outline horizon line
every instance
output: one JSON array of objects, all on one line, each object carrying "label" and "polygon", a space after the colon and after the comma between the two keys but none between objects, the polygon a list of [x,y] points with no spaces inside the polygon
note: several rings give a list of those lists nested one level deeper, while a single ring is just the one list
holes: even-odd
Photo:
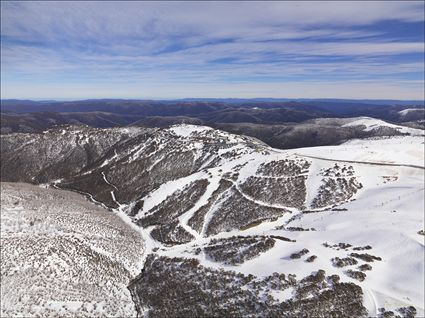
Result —
[{"label": "horizon line", "polygon": [[0,101],[23,101],[46,102],[76,101],[103,100],[115,100],[138,101],[183,101],[188,100],[192,101],[215,100],[245,100],[249,101],[262,100],[291,101],[297,101],[304,100],[302,101],[328,100],[332,100],[339,101],[343,100],[352,101],[391,101],[414,102],[425,102],[425,95],[423,99],[401,99],[379,98],[334,98],[330,97],[310,98],[306,98],[300,97],[296,98],[276,97],[254,97],[250,98],[238,97],[202,97],[196,98],[192,97],[176,98],[119,98],[121,97],[105,98],[100,97],[98,98],[84,98],[84,97],[73,99],[75,98],[5,98],[0,98]]}]

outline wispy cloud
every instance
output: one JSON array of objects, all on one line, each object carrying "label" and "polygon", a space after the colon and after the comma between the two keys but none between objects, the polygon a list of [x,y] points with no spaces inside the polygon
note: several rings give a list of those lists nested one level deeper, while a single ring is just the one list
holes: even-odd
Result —
[{"label": "wispy cloud", "polygon": [[423,98],[423,88],[424,68],[424,3],[411,1],[403,2],[316,2],[78,2],[38,2],[2,2],[1,30],[2,42],[1,61],[2,71],[2,97],[66,97],[70,98],[91,97],[119,97],[152,97],[160,98],[183,97],[255,97],[251,95],[274,97],[350,97],[355,92],[358,98]]}]

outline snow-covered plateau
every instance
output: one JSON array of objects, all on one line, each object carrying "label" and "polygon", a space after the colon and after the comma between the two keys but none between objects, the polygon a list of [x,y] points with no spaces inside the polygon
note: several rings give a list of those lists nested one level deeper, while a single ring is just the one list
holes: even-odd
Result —
[{"label": "snow-covered plateau", "polygon": [[[274,149],[254,139],[200,126],[180,125],[165,129],[138,128],[101,130],[88,128],[80,129],[49,130],[42,135],[12,134],[2,137],[2,181],[32,182],[47,187],[66,189],[84,194],[97,205],[78,201],[79,195],[58,190],[37,188],[20,183],[7,183],[2,186],[2,311],[24,311],[29,314],[50,313],[60,309],[59,316],[77,307],[67,294],[93,305],[85,306],[96,315],[108,315],[106,304],[113,304],[129,316],[134,308],[129,301],[130,291],[137,315],[150,317],[199,316],[364,317],[424,317],[424,179],[424,132],[363,117],[347,120],[345,125],[400,132],[396,135],[348,140],[341,145],[284,150]],[[73,285],[67,282],[67,273],[77,271],[88,262],[85,248],[103,261],[74,275]],[[44,247],[51,246],[58,252],[63,244],[78,244],[85,247],[68,247],[54,263]],[[51,291],[55,284],[65,284],[71,291],[62,286],[63,304],[55,305]],[[4,278],[10,286],[27,286],[22,299],[15,290],[3,289]],[[21,300],[37,297],[39,305],[33,308]],[[97,286],[108,283],[114,286],[110,291]],[[24,243],[37,237],[46,243]],[[64,148],[68,139],[75,143],[72,148]],[[62,199],[49,200],[40,198],[57,195]],[[75,293],[76,285],[90,287]],[[34,270],[42,279],[30,278]],[[24,171],[18,171],[18,164],[26,164]],[[22,246],[22,254],[11,246]],[[45,285],[34,288],[39,280]],[[90,292],[94,283],[99,290]]]}]

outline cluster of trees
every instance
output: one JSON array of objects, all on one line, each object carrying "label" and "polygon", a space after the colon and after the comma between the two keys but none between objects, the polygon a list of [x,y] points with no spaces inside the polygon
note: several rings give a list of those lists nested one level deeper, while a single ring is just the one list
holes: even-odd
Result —
[{"label": "cluster of trees", "polygon": [[[320,270],[298,281],[295,275],[287,275],[276,273],[264,278],[259,278],[252,275],[246,275],[232,271],[217,270],[200,265],[198,259],[172,258],[152,254],[147,257],[144,269],[140,275],[130,283],[129,289],[135,301],[139,314],[145,309],[144,314],[150,317],[192,317],[219,316],[256,317],[260,316],[275,317],[350,317],[366,316],[367,312],[363,304],[363,293],[360,287],[352,283],[340,283],[338,275],[326,276],[325,271]],[[291,299],[281,302],[274,298],[271,293],[272,290],[280,291],[289,288],[295,288],[295,293]]]},{"label": "cluster of trees", "polygon": [[265,252],[275,246],[275,240],[272,238],[264,236],[233,236],[229,238],[217,239],[211,240],[208,246],[204,247],[205,254],[213,260],[221,263],[232,265],[236,265],[244,263],[245,261],[256,257],[261,253]]}]

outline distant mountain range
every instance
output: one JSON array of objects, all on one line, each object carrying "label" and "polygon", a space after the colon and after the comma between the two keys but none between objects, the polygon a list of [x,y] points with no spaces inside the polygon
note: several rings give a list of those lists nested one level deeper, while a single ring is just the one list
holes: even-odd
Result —
[{"label": "distant mountain range", "polygon": [[[47,111],[62,112],[103,111],[117,112],[130,111],[133,113],[164,115],[170,115],[175,113],[171,110],[176,110],[184,106],[188,107],[180,115],[184,113],[192,113],[195,108],[199,112],[206,112],[211,111],[211,106],[216,110],[227,108],[299,108],[303,109],[308,108],[325,110],[339,113],[354,112],[353,108],[360,109],[368,109],[374,106],[396,106],[401,107],[405,106],[420,107],[424,107],[424,101],[380,100],[361,100],[339,99],[283,99],[265,98],[243,99],[212,98],[196,99],[189,98],[177,100],[156,100],[94,99],[70,101],[60,101],[50,100],[40,101],[7,99],[1,100],[1,112],[43,112]],[[160,110],[153,111],[150,107],[157,107],[161,105]]]},{"label": "distant mountain range", "polygon": [[408,105],[406,101],[390,101],[318,100],[308,100],[286,101],[279,99],[215,99],[166,101],[98,99],[98,100],[66,101],[49,101],[3,100],[1,106],[1,133],[26,132],[39,133],[54,126],[65,125],[86,125],[97,128],[136,126],[165,128],[179,123],[208,126],[230,132],[255,137],[273,147],[284,149],[310,146],[331,145],[340,143],[347,139],[364,136],[351,128],[342,127],[335,120],[331,126],[328,121],[320,121],[321,118],[337,118],[370,117],[401,125],[423,129],[425,124],[425,113],[423,103],[415,101]]},{"label": "distant mountain range", "polygon": [[2,99],[1,102],[12,103],[23,103],[21,102],[30,103],[46,103],[65,102],[88,101],[134,101],[153,102],[155,101],[163,103],[188,102],[213,102],[228,103],[273,102],[288,102],[292,101],[299,102],[320,102],[343,103],[354,103],[382,105],[424,105],[425,100],[406,100],[384,99],[348,99],[326,98],[309,99],[307,98],[237,98],[183,98],[181,99],[162,100],[138,99],[97,99],[75,100],[63,100],[59,99],[41,100],[31,100],[9,99]]},{"label": "distant mountain range", "polygon": [[418,100],[402,100],[380,99],[336,99],[330,98],[308,99],[298,98],[300,99],[278,98],[252,98],[248,99],[238,98],[203,98],[199,99],[193,98],[186,98],[184,99],[180,99],[180,101],[211,101],[230,103],[262,102],[287,102],[291,101],[302,102],[320,102],[343,103],[360,103],[365,104],[388,105],[424,105],[424,101]]}]

